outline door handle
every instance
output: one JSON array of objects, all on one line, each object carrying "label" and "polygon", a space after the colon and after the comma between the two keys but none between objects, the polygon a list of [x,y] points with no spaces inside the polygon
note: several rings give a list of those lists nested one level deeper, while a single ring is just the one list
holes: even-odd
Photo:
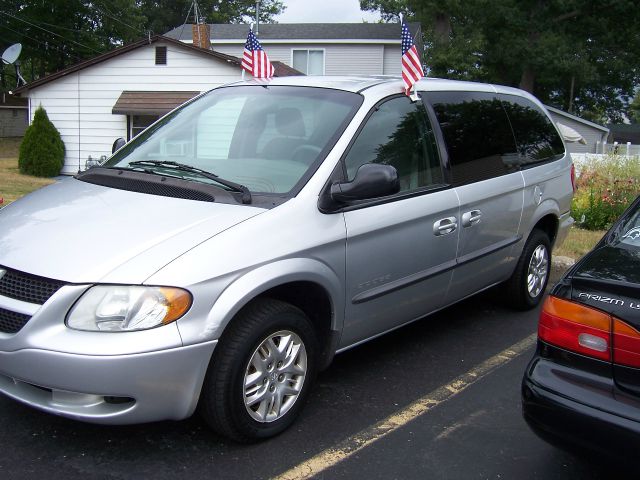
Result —
[{"label": "door handle", "polygon": [[434,235],[439,236],[446,235],[453,232],[457,227],[457,221],[456,217],[452,216],[453,217],[449,217],[436,221],[433,225],[433,231]]},{"label": "door handle", "polygon": [[471,210],[471,211],[463,213],[462,218],[462,223],[463,227],[469,227],[474,225],[480,222],[482,214],[481,210]]}]

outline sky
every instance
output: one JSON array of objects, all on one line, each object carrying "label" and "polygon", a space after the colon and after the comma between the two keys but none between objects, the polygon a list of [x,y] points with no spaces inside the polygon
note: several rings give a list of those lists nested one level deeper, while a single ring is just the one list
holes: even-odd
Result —
[{"label": "sky", "polygon": [[361,11],[359,0],[283,0],[284,5],[287,7],[284,13],[274,17],[280,23],[358,23],[364,20],[369,22],[378,21],[380,18],[379,14]]}]

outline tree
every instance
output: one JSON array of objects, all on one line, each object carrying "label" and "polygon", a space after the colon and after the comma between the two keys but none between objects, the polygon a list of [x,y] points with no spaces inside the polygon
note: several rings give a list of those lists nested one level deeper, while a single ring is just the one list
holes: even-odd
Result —
[{"label": "tree", "polygon": [[35,112],[33,121],[26,131],[22,142],[20,146],[18,163],[20,172],[24,174],[32,175],[42,177],[51,177],[59,175],[64,163],[65,147],[63,142],[59,133],[48,117],[45,110],[40,106]]},{"label": "tree", "polygon": [[630,104],[628,116],[632,123],[640,123],[640,92],[638,92],[635,97],[632,103]]},{"label": "tree", "polygon": [[146,19],[137,9],[136,0],[69,0],[53,2],[45,2],[38,0],[0,0],[0,37],[6,45],[19,42],[24,46],[21,57],[23,77],[29,81],[59,70],[84,59],[92,57],[125,43],[142,37]]},{"label": "tree", "polygon": [[401,12],[413,19],[421,22],[425,36],[426,62],[433,76],[485,81],[520,87],[535,94],[544,102],[597,121],[620,120],[636,85],[640,82],[640,38],[636,30],[640,12],[633,0],[604,0],[597,2],[586,0],[464,0],[360,0],[363,8],[380,11],[384,18],[393,19]]}]

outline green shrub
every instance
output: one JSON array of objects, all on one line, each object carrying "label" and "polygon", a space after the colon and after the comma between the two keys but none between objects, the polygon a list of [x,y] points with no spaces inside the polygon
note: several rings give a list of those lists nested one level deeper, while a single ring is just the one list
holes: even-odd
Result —
[{"label": "green shrub", "polygon": [[572,205],[572,215],[580,227],[592,230],[607,230],[619,216],[640,193],[640,157],[628,157],[616,155],[610,155],[602,160],[589,162],[582,167],[576,182],[577,190],[574,195]]},{"label": "green shrub", "polygon": [[58,131],[48,118],[45,110],[40,106],[35,112],[33,121],[26,131],[22,142],[20,146],[18,164],[21,173],[41,177],[51,177],[59,175],[64,164],[65,146]]}]

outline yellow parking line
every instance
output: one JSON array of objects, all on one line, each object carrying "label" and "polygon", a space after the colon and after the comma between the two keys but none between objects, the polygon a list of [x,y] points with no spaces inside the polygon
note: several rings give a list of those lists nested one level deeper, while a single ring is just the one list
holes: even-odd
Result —
[{"label": "yellow parking line", "polygon": [[310,478],[346,459],[424,414],[463,391],[468,387],[496,369],[514,359],[535,344],[537,335],[534,333],[461,375],[448,384],[441,386],[414,402],[404,409],[357,433],[333,447],[329,448],[276,477],[275,480],[301,480]]}]

